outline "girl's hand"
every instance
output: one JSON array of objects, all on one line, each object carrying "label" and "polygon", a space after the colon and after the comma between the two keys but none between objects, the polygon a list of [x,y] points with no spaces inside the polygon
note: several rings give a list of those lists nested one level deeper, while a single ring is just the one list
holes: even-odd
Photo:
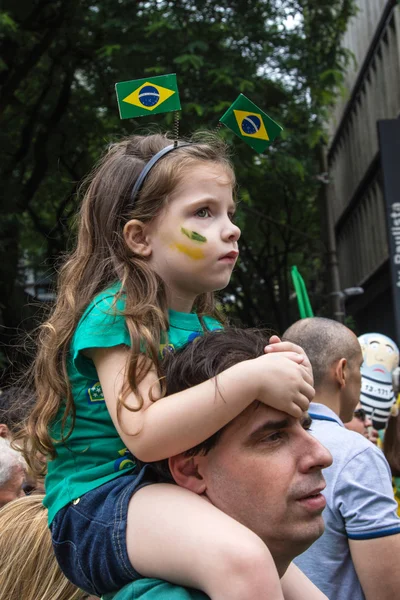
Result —
[{"label": "girl's hand", "polygon": [[287,341],[283,342],[281,340],[277,335],[272,335],[269,341],[269,345],[264,348],[265,353],[276,352],[291,352],[299,354],[303,357],[302,363],[304,367],[308,370],[312,378],[313,378],[312,366],[308,358],[303,349],[299,346],[293,343]]},{"label": "girl's hand", "polygon": [[[312,375],[308,360],[305,355],[297,351],[283,350],[273,352],[269,351],[265,355],[248,362],[252,363],[254,382],[256,386],[256,399],[276,409],[287,413],[296,418],[300,418],[304,412],[308,410],[309,405],[315,394]],[[280,344],[290,344],[285,342]]]}]

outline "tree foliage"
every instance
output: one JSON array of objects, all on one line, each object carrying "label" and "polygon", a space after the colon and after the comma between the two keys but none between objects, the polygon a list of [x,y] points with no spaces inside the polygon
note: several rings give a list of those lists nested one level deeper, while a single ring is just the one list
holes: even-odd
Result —
[{"label": "tree foliage", "polygon": [[[222,132],[232,143],[240,188],[240,224],[243,230],[241,263],[223,299],[229,312],[246,324],[269,324],[281,330],[298,316],[291,299],[290,266],[296,263],[314,294],[311,301],[320,304],[323,290],[324,244],[321,239],[318,203],[318,152],[324,140],[323,123],[342,84],[342,75],[349,57],[339,43],[354,9],[353,0],[143,0],[21,0],[17,2],[3,0],[0,16],[0,173],[2,193],[0,205],[0,281],[2,285],[0,342],[9,345],[23,320],[26,328],[32,327],[23,290],[24,264],[52,275],[61,256],[71,242],[78,184],[110,139],[149,127],[149,120],[119,121],[114,92],[114,82],[177,71],[182,104],[181,131],[185,136],[198,128],[212,128],[240,91],[247,95],[285,128],[284,134],[265,156],[258,156],[226,130]],[[172,115],[157,116],[158,128],[171,128]]]}]

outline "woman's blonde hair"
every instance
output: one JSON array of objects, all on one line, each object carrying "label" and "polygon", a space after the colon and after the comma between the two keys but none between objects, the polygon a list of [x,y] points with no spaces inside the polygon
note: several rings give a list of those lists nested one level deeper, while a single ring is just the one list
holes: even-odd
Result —
[{"label": "woman's blonde hair", "polygon": [[47,509],[42,505],[43,495],[32,495],[10,502],[0,510],[0,600],[80,600],[85,598],[85,593],[69,582],[60,569],[56,560],[53,550],[50,531],[47,524]]},{"label": "woman's blonde hair", "polygon": [[[148,259],[133,253],[126,245],[122,229],[128,220],[137,219],[145,223],[154,219],[164,208],[170,195],[185,175],[195,164],[208,162],[225,167],[234,187],[234,173],[228,158],[226,145],[218,136],[210,134],[199,135],[188,145],[167,154],[151,170],[132,206],[130,197],[133,186],[146,163],[160,150],[172,143],[166,135],[155,134],[146,136],[132,136],[112,145],[83,184],[85,191],[78,219],[77,244],[60,271],[56,305],[50,317],[40,328],[35,362],[33,368],[37,401],[18,443],[25,443],[23,451],[27,461],[34,472],[40,472],[40,466],[35,459],[38,453],[54,458],[56,441],[49,434],[49,426],[56,416],[60,407],[64,407],[61,430],[63,442],[70,436],[75,420],[75,409],[67,373],[67,360],[70,343],[75,329],[85,309],[95,296],[116,282],[121,282],[121,290],[125,295],[125,317],[131,340],[130,359],[126,382],[118,400],[118,416],[130,388],[135,393],[140,404],[132,410],[140,410],[143,401],[137,388],[149,369],[149,361],[140,361],[140,354],[144,351],[155,365],[161,378],[159,355],[160,338],[168,331],[168,310],[164,282],[148,265]],[[223,320],[216,308],[213,294],[206,293],[199,296],[194,307],[199,316],[210,315],[217,319]]]}]

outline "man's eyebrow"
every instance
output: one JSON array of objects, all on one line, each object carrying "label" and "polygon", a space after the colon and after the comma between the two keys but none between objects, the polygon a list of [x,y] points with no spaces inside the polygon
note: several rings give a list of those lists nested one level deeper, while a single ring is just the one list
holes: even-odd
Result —
[{"label": "man's eyebrow", "polygon": [[283,429],[287,427],[291,424],[291,420],[288,418],[285,418],[274,421],[270,420],[262,424],[249,434],[245,443],[251,445],[255,441],[263,434],[276,430]]},{"label": "man's eyebrow", "polygon": [[302,427],[310,427],[313,421],[309,414],[307,413],[300,421]]}]

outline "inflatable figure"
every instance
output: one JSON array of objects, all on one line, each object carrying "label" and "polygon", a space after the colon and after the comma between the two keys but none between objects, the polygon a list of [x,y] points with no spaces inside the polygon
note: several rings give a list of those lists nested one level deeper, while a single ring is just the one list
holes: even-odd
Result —
[{"label": "inflatable figure", "polygon": [[361,367],[362,382],[360,399],[362,406],[373,422],[373,427],[379,431],[385,428],[390,415],[390,411],[396,399],[393,389],[392,382],[392,373],[399,363],[399,349],[393,340],[383,334],[377,333],[368,333],[361,335],[358,339],[362,349],[364,361]]}]

